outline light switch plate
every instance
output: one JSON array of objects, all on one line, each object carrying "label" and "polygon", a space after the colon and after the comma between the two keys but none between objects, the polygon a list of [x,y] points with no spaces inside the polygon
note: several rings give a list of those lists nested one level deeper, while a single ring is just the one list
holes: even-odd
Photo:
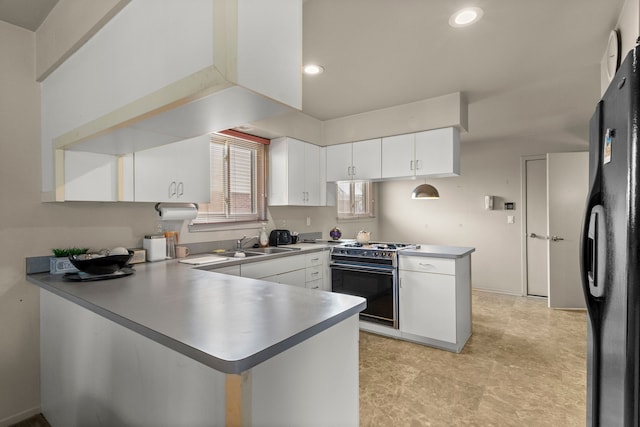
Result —
[{"label": "light switch plate", "polygon": [[515,216],[511,215],[507,216],[507,223],[510,224],[514,224],[515,222]]}]

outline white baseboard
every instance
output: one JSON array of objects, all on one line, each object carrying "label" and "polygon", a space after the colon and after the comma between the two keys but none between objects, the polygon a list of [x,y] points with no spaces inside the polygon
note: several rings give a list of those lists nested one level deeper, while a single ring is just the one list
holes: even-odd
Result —
[{"label": "white baseboard", "polygon": [[40,405],[20,412],[0,420],[0,427],[7,427],[13,424],[20,422],[40,413],[41,411]]}]

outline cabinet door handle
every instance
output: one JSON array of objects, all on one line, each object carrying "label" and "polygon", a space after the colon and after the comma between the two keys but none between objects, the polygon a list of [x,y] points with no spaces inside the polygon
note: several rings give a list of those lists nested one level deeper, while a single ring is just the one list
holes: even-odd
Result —
[{"label": "cabinet door handle", "polygon": [[169,186],[169,190],[168,195],[170,199],[176,195],[177,185],[175,181],[172,181]]},{"label": "cabinet door handle", "polygon": [[350,176],[352,175],[352,167],[350,166],[346,169],[348,169],[347,173],[349,177]]},{"label": "cabinet door handle", "polygon": [[415,163],[416,170],[418,170],[422,168],[421,161],[422,160],[416,160]]},{"label": "cabinet door handle", "polygon": [[352,166],[352,174],[354,177],[357,173],[356,171],[356,167],[354,166]]},{"label": "cabinet door handle", "polygon": [[177,196],[180,197],[184,194],[184,186],[183,182],[179,182],[177,186]]},{"label": "cabinet door handle", "polygon": [[434,266],[433,264],[425,263],[423,263],[419,262],[418,264],[423,267],[433,268]]},{"label": "cabinet door handle", "polygon": [[312,272],[311,274],[312,276],[316,276],[320,273],[318,272]]},{"label": "cabinet door handle", "polygon": [[319,261],[319,258],[314,258],[309,261],[315,262]]},{"label": "cabinet door handle", "polygon": [[414,170],[414,162],[412,159],[410,162],[410,170]]}]

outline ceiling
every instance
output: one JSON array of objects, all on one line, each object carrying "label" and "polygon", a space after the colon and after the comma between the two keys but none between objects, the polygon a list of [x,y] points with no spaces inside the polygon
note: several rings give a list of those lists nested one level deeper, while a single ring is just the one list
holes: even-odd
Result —
[{"label": "ceiling", "polygon": [[40,25],[53,8],[58,2],[58,0],[0,0],[0,20],[4,21],[31,31],[36,31]]},{"label": "ceiling", "polygon": [[[325,120],[435,97],[454,92],[463,92],[469,104],[469,132],[462,135],[462,141],[513,138],[555,138],[584,141],[588,131],[588,121],[600,93],[600,65],[610,30],[614,28],[624,0],[544,0],[528,1],[493,0],[305,0],[303,27],[303,62],[315,62],[325,66],[325,73],[315,76],[303,76],[303,112],[318,119]],[[59,0],[0,0],[0,19],[34,31]],[[454,10],[471,5],[484,9],[484,17],[477,24],[464,28],[451,28],[447,21]]]},{"label": "ceiling", "polygon": [[[329,119],[429,98],[459,91],[464,93],[469,103],[469,132],[461,137],[463,141],[529,137],[533,134],[541,138],[587,139],[589,118],[600,95],[600,65],[610,32],[616,25],[624,0],[538,0],[534,1],[488,0],[307,0],[304,4],[304,27],[303,56],[305,62],[316,62],[326,67],[323,74],[303,77],[303,112],[320,119]],[[469,27],[452,29],[447,22],[454,11],[472,5],[484,9],[483,19]]]}]

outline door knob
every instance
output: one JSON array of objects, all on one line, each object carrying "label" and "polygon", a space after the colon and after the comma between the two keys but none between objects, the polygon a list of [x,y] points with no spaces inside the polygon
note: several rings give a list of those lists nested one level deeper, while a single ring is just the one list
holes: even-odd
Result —
[{"label": "door knob", "polygon": [[565,239],[554,235],[549,238],[553,241],[560,241]]}]

